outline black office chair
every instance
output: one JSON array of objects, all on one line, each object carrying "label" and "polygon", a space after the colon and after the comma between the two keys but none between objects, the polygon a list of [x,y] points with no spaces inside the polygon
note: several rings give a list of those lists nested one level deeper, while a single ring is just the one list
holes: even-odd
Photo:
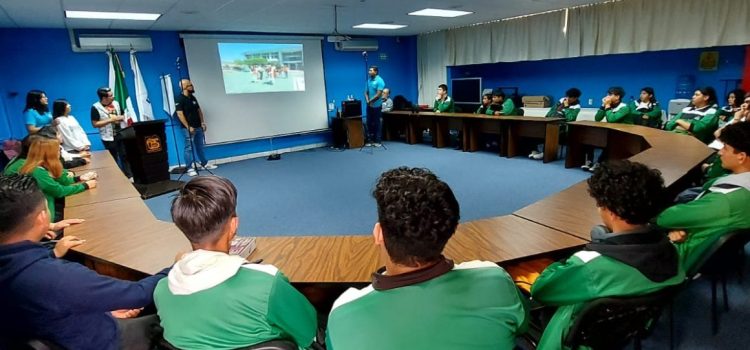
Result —
[{"label": "black office chair", "polygon": [[[273,340],[261,343],[246,347],[235,349],[238,350],[298,350],[298,346],[293,341],[278,339],[280,340]],[[158,348],[164,350],[181,350],[173,346],[167,341],[162,338],[158,344]]]},{"label": "black office chair", "polygon": [[672,286],[653,293],[640,296],[601,298],[589,302],[578,315],[563,342],[564,346],[573,349],[586,346],[596,349],[617,349],[624,348],[632,341],[636,349],[641,349],[641,340],[650,335],[657,320],[661,314],[664,307],[672,300],[679,287]]},{"label": "black office chair", "polygon": [[740,279],[742,278],[742,268],[744,264],[745,255],[744,248],[750,241],[750,229],[742,229],[727,233],[718,239],[693,267],[687,274],[688,278],[691,280],[699,273],[710,278],[712,287],[711,296],[712,301],[711,310],[712,333],[717,334],[719,326],[717,299],[717,286],[719,280],[722,284],[722,292],[725,311],[729,311],[729,304],[726,284],[728,271],[733,270],[737,272]]}]

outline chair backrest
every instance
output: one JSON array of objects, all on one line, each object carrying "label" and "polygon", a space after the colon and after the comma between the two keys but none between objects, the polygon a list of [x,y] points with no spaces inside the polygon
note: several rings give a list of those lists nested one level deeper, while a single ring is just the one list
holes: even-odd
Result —
[{"label": "chair backrest", "polygon": [[[246,347],[235,349],[238,350],[298,350],[298,346],[294,342],[287,340],[277,339],[279,340],[273,340],[261,343]],[[169,342],[162,338],[159,342],[159,348],[166,350],[179,350],[179,348],[173,346]]]},{"label": "chair backrest", "polygon": [[738,256],[737,254],[741,251],[750,240],[750,228],[746,229],[742,229],[729,232],[721,236],[707,251],[703,253],[701,257],[691,268],[691,270],[687,271],[687,275],[690,279],[699,272],[709,272],[726,270],[728,266],[732,266],[732,259]]},{"label": "chair backrest", "polygon": [[587,346],[596,349],[613,349],[622,348],[635,338],[641,339],[649,334],[653,325],[660,315],[662,310],[670,301],[678,289],[675,285],[650,294],[639,296],[600,298],[587,303],[576,318],[564,341],[565,347],[575,349],[581,346]]}]

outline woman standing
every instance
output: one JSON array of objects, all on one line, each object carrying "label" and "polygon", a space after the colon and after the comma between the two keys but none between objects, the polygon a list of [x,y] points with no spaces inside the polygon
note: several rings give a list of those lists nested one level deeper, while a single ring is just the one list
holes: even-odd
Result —
[{"label": "woman standing", "polygon": [[32,90],[27,93],[26,100],[26,104],[23,113],[24,113],[25,123],[29,134],[34,134],[42,127],[48,125],[52,122],[52,116],[49,112],[48,103],[48,99],[45,93],[40,90]]},{"label": "woman standing", "polygon": [[74,116],[70,115],[71,109],[71,105],[65,99],[57,99],[53,104],[53,123],[62,137],[62,145],[65,150],[69,152],[79,152],[89,150],[91,143],[82,127]]}]

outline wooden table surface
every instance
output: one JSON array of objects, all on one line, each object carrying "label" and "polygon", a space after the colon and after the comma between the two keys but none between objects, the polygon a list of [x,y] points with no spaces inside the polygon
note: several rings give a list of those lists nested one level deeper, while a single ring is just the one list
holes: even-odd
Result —
[{"label": "wooden table surface", "polygon": [[65,198],[65,209],[82,205],[92,204],[127,198],[140,198],[140,194],[125,176],[118,167],[107,167],[94,170],[98,175],[97,182],[97,187],[85,191]]},{"label": "wooden table surface", "polygon": [[[90,167],[99,173],[100,187],[66,198],[65,218],[86,218],[86,223],[66,228],[66,234],[78,236],[88,241],[73,250],[87,258],[89,265],[101,272],[117,275],[152,274],[172,264],[176,254],[191,250],[188,241],[173,224],[157,220],[107,153],[97,153]],[[593,201],[588,195],[585,180],[510,215],[462,223],[445,249],[445,255],[455,261],[486,260],[500,263],[517,261],[574,249],[588,242],[590,227],[601,222]],[[369,234],[344,236],[311,236],[257,237],[257,250],[247,258],[251,260],[261,259],[280,268],[294,283],[368,283],[372,273],[382,264],[379,251]],[[706,159],[713,152],[692,137],[636,126],[588,122],[574,122],[578,128],[605,128],[607,133],[628,133],[626,140],[645,140],[648,144],[644,151],[630,158],[661,170],[668,186],[673,185]],[[494,119],[545,120],[537,117],[499,117],[465,114],[467,118]],[[394,114],[411,115],[411,112],[390,112]],[[427,118],[435,113],[419,113]]]},{"label": "wooden table surface", "polygon": [[98,170],[97,169],[113,167],[118,167],[117,163],[114,160],[109,152],[105,150],[106,151],[95,151],[91,152],[91,162],[85,165],[71,169],[77,174],[81,174],[84,172],[93,170],[94,171]]}]

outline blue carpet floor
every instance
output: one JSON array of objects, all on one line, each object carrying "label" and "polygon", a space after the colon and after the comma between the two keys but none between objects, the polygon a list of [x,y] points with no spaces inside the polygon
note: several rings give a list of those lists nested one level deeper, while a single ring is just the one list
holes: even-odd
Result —
[{"label": "blue carpet floor", "polygon": [[[462,221],[466,221],[507,214],[550,195],[586,178],[589,174],[577,169],[564,169],[561,161],[545,164],[525,158],[506,159],[489,152],[466,153],[450,149],[436,149],[426,145],[408,145],[401,143],[387,143],[388,150],[379,149],[360,151],[356,149],[340,152],[323,149],[284,154],[282,160],[269,162],[262,158],[221,165],[214,173],[231,179],[239,190],[240,234],[261,236],[298,235],[369,234],[376,219],[375,201],[370,194],[378,175],[385,170],[403,165],[425,167],[432,170],[452,187],[461,205]],[[710,326],[710,282],[704,279],[697,280],[678,296],[674,304],[676,349],[750,349],[750,291],[750,277],[743,283],[731,278],[729,288],[731,312],[721,314],[721,326],[719,334],[712,336]],[[653,335],[643,343],[644,349],[669,349],[669,333],[665,317],[658,324]],[[147,204],[159,219],[170,221],[169,209],[172,193],[148,200]],[[745,271],[750,271],[750,260],[746,265]]]},{"label": "blue carpet floor", "polygon": [[[280,161],[270,161],[260,158],[220,165],[213,173],[232,180],[239,192],[238,215],[240,219],[239,234],[259,236],[369,234],[376,220],[376,207],[371,192],[378,176],[384,171],[399,166],[428,167],[451,186],[460,204],[462,222],[507,214],[559,191],[588,177],[588,173],[575,169],[564,169],[562,160],[547,164],[521,157],[508,159],[489,152],[468,153],[450,149],[436,149],[428,145],[409,145],[397,142],[388,142],[387,149],[334,151],[324,148],[285,154]],[[172,193],[147,200],[147,204],[159,219],[171,221],[169,211]]]}]

